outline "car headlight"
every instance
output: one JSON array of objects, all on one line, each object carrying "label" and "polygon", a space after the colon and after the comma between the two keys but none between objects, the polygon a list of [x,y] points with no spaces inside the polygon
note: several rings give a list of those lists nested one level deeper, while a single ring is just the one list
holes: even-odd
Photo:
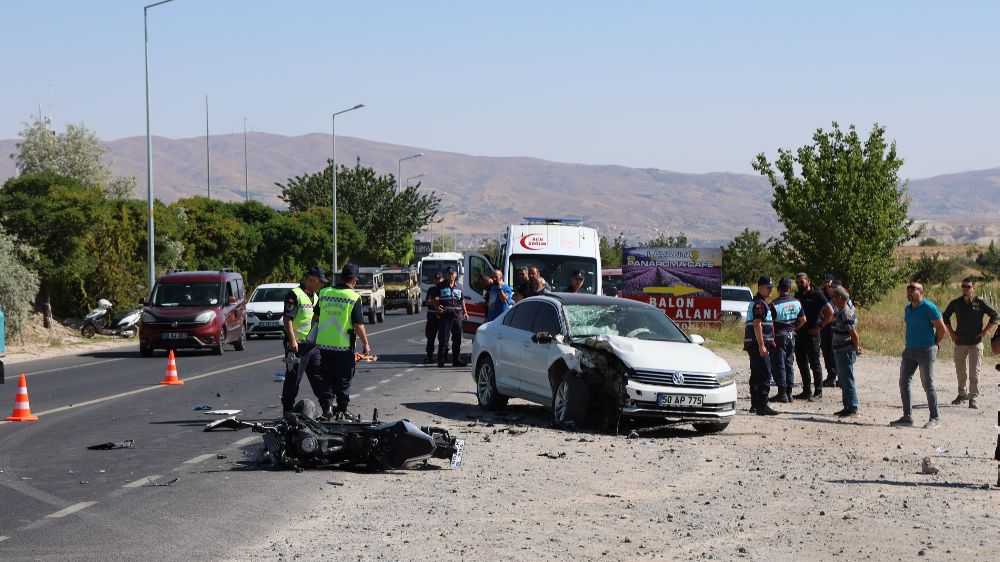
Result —
[{"label": "car headlight", "polygon": [[216,315],[215,311],[205,311],[197,316],[195,319],[195,323],[210,323],[216,319]]},{"label": "car headlight", "polygon": [[147,312],[143,312],[141,316],[141,322],[144,323],[155,323],[156,319],[151,313]]},{"label": "car headlight", "polygon": [[726,386],[735,383],[735,374],[733,370],[732,370],[716,374],[718,382],[720,386]]}]

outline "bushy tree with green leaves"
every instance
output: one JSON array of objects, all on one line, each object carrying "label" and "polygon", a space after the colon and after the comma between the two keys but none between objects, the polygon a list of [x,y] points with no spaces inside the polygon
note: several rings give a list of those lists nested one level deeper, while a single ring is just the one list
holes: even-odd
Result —
[{"label": "bushy tree with green leaves", "polygon": [[[421,231],[435,220],[441,200],[433,193],[420,192],[421,184],[406,187],[397,193],[395,176],[391,174],[378,175],[373,168],[361,166],[360,161],[352,168],[337,166],[337,189],[338,221],[341,213],[349,215],[366,240],[365,244],[353,259],[367,265],[390,263],[407,263],[412,256],[412,233]],[[303,211],[316,207],[331,207],[332,167],[329,161],[324,171],[297,176],[277,185],[281,190],[280,198],[288,204],[291,211]]]},{"label": "bushy tree with green leaves", "polygon": [[991,241],[987,249],[976,257],[975,262],[980,268],[983,276],[988,279],[996,279],[1000,278],[1000,251],[996,246],[995,241]]},{"label": "bushy tree with green leaves", "polygon": [[769,275],[773,277],[780,277],[788,274],[778,259],[774,238],[761,240],[761,232],[745,228],[742,232],[722,248],[722,255],[723,279],[725,283],[740,285],[753,286],[761,275]]},{"label": "bushy tree with green leaves", "polygon": [[109,149],[101,143],[96,134],[83,125],[68,124],[64,133],[58,133],[45,121],[36,117],[20,131],[21,141],[16,144],[18,153],[12,155],[19,174],[24,175],[49,172],[73,178],[86,185],[99,187],[108,198],[130,198],[134,196],[136,187],[136,177],[114,177],[109,164],[103,160]]},{"label": "bushy tree with green leaves", "polygon": [[866,139],[860,138],[853,124],[845,133],[835,121],[830,132],[819,128],[812,137],[813,142],[794,151],[781,149],[773,165],[762,152],[751,165],[769,180],[775,191],[772,205],[785,228],[780,239],[787,263],[800,265],[808,271],[834,272],[851,289],[852,299],[861,306],[877,302],[901,279],[905,272],[897,263],[894,254],[896,248],[920,234],[911,231],[912,221],[907,215],[910,199],[898,172],[904,161],[897,155],[895,142],[886,142],[884,126],[875,125]]},{"label": "bushy tree with green leaves", "polygon": [[627,247],[627,243],[623,233],[620,232],[614,239],[601,235],[599,239],[599,249],[602,268],[607,269],[614,269],[621,268],[623,264],[622,262],[623,250]]},{"label": "bushy tree with green leaves", "polygon": [[24,264],[36,263],[38,257],[36,251],[13,236],[0,225],[0,278],[0,307],[4,311],[7,340],[14,340],[22,334],[26,326],[32,310],[32,305],[38,293],[39,287],[38,275]]},{"label": "bushy tree with green leaves", "polygon": [[950,258],[942,258],[940,252],[936,252],[932,255],[922,252],[917,260],[908,259],[906,267],[908,272],[907,276],[910,280],[918,281],[927,285],[933,285],[944,286],[954,277],[961,275],[963,267],[960,259],[956,257]]}]

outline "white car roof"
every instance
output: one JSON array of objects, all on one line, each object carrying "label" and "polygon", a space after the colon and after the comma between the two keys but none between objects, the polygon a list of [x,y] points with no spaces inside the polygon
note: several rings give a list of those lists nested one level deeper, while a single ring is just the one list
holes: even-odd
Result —
[{"label": "white car roof", "polygon": [[255,287],[255,289],[286,288],[294,288],[300,285],[297,283],[271,283],[267,284],[261,284]]}]

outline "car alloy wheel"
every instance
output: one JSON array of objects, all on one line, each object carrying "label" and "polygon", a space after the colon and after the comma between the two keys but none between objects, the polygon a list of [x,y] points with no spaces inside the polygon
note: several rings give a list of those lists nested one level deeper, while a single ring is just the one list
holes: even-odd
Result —
[{"label": "car alloy wheel", "polygon": [[483,361],[480,365],[477,376],[477,390],[479,401],[481,405],[490,404],[493,397],[493,392],[492,388],[494,375],[493,370],[493,365],[491,361]]},{"label": "car alloy wheel", "polygon": [[568,408],[569,381],[564,378],[557,387],[553,399],[553,416],[555,421],[559,423],[567,422]]}]

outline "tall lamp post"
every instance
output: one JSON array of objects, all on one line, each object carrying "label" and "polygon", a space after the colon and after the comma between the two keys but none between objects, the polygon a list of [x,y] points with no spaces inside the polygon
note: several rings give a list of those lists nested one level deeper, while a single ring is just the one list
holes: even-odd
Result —
[{"label": "tall lamp post", "polygon": [[154,223],[153,186],[153,163],[150,121],[149,84],[148,59],[148,11],[152,8],[174,0],[162,0],[157,2],[144,6],[144,50],[145,72],[145,98],[146,120],[147,168],[148,230],[147,229],[148,246],[149,290],[151,291],[155,281]]},{"label": "tall lamp post", "polygon": [[337,264],[337,252],[338,248],[337,233],[337,170],[335,160],[335,149],[336,145],[335,126],[335,118],[336,116],[347,112],[365,107],[365,104],[358,104],[352,107],[332,114],[332,156],[331,160],[332,172],[332,208],[333,212],[332,225],[332,238],[333,242],[332,259],[332,268],[336,272]]},{"label": "tall lamp post", "polygon": [[409,184],[410,180],[417,179],[421,177],[425,176],[428,174],[425,172],[414,176],[408,177],[405,182],[405,186],[409,188]]},{"label": "tall lamp post", "polygon": [[415,158],[422,157],[424,153],[420,153],[414,154],[400,159],[398,160],[397,175],[397,192],[401,191],[401,162],[407,160]]}]

